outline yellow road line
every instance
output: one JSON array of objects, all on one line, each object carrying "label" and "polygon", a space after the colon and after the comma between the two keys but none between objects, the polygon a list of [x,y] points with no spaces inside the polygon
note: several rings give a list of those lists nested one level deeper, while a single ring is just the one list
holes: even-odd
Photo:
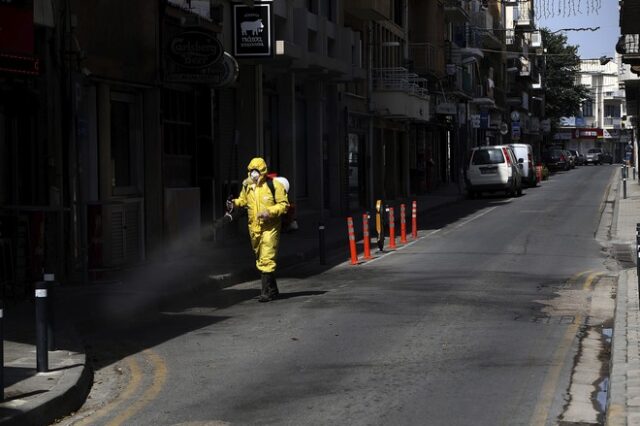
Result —
[{"label": "yellow road line", "polygon": [[[560,376],[566,357],[579,328],[582,324],[583,320],[582,314],[578,312],[573,324],[569,326],[563,338],[555,352],[552,361],[552,366],[544,381],[530,425],[535,426],[545,425],[549,416],[553,400]],[[583,287],[583,291],[590,291],[594,281],[601,273],[594,272],[589,274],[584,283]]]},{"label": "yellow road line", "polygon": [[152,350],[148,349],[142,352],[153,365],[154,369],[154,375],[152,384],[136,402],[123,411],[110,422],[109,421],[108,426],[119,426],[132,417],[148,404],[155,399],[162,389],[166,380],[167,374],[167,369],[166,364],[162,358]]},{"label": "yellow road line", "polygon": [[140,368],[134,356],[130,356],[125,359],[131,378],[123,393],[118,396],[115,400],[102,407],[92,414],[76,423],[75,424],[79,426],[94,424],[96,420],[105,416],[131,397],[138,389],[140,385],[142,376]]}]

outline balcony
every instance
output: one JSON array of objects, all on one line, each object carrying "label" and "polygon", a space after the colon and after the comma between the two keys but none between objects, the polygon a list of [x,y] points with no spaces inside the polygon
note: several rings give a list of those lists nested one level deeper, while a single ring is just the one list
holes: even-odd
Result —
[{"label": "balcony", "polygon": [[603,92],[603,99],[606,101],[619,101],[621,102],[625,100],[626,96],[625,91],[623,90],[617,90],[615,91],[607,91]]},{"label": "balcony", "polygon": [[429,121],[429,106],[430,100],[427,89],[427,80],[409,72],[406,68],[379,68],[373,69],[373,90],[372,97],[373,107],[376,114],[386,118],[411,121],[425,122]]},{"label": "balcony", "polygon": [[470,2],[466,0],[445,0],[444,4],[445,16],[450,20],[456,22],[468,22],[469,20]]},{"label": "balcony", "polygon": [[478,43],[482,43],[484,46],[499,49],[503,46],[503,35],[504,31],[501,31],[499,23],[494,21],[494,17],[486,10],[481,10],[480,12],[476,12],[472,14],[471,22],[474,27]]},{"label": "balcony", "polygon": [[391,2],[387,0],[345,0],[345,11],[350,14],[362,19],[367,20],[381,21],[391,19]]},{"label": "balcony", "polygon": [[494,92],[495,85],[492,79],[486,78],[480,84],[476,84],[475,88],[471,102],[474,104],[487,107],[496,107]]},{"label": "balcony", "polygon": [[456,67],[456,71],[455,74],[451,75],[442,82],[442,89],[459,99],[465,99],[469,100],[473,98],[474,90],[473,76],[466,67]]},{"label": "balcony", "polygon": [[616,52],[622,55],[622,59],[623,63],[629,64],[633,66],[636,65],[640,65],[640,34],[623,34],[619,39],[616,45]]},{"label": "balcony", "polygon": [[620,129],[622,121],[621,118],[617,117],[604,117],[603,120],[603,127],[608,128]]},{"label": "balcony", "polygon": [[518,3],[518,6],[514,10],[514,23],[516,28],[525,31],[531,31],[535,30],[534,17],[533,9],[530,3],[522,1]]}]

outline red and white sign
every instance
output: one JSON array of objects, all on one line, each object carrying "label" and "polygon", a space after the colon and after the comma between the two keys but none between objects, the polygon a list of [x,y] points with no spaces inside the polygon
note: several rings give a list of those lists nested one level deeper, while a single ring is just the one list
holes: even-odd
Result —
[{"label": "red and white sign", "polygon": [[595,139],[603,137],[603,130],[599,128],[580,128],[578,129],[574,129],[574,135],[573,139]]}]

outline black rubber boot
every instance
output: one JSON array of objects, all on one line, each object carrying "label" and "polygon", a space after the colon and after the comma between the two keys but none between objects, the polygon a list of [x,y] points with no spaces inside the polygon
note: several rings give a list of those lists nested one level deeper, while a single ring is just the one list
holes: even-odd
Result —
[{"label": "black rubber boot", "polygon": [[277,286],[277,282],[274,273],[270,273],[272,274],[269,274],[268,285],[268,291],[271,298],[274,299],[278,297],[279,295],[279,290]]},{"label": "black rubber boot", "polygon": [[272,300],[269,289],[269,276],[270,274],[263,273],[261,277],[261,294],[258,299],[259,302],[268,302]]}]

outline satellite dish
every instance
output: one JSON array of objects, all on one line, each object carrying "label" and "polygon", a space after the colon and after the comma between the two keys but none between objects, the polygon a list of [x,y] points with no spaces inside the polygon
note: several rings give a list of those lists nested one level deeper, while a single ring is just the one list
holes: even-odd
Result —
[{"label": "satellite dish", "polygon": [[508,126],[506,123],[502,122],[500,126],[500,132],[502,135],[506,135],[509,131]]}]

